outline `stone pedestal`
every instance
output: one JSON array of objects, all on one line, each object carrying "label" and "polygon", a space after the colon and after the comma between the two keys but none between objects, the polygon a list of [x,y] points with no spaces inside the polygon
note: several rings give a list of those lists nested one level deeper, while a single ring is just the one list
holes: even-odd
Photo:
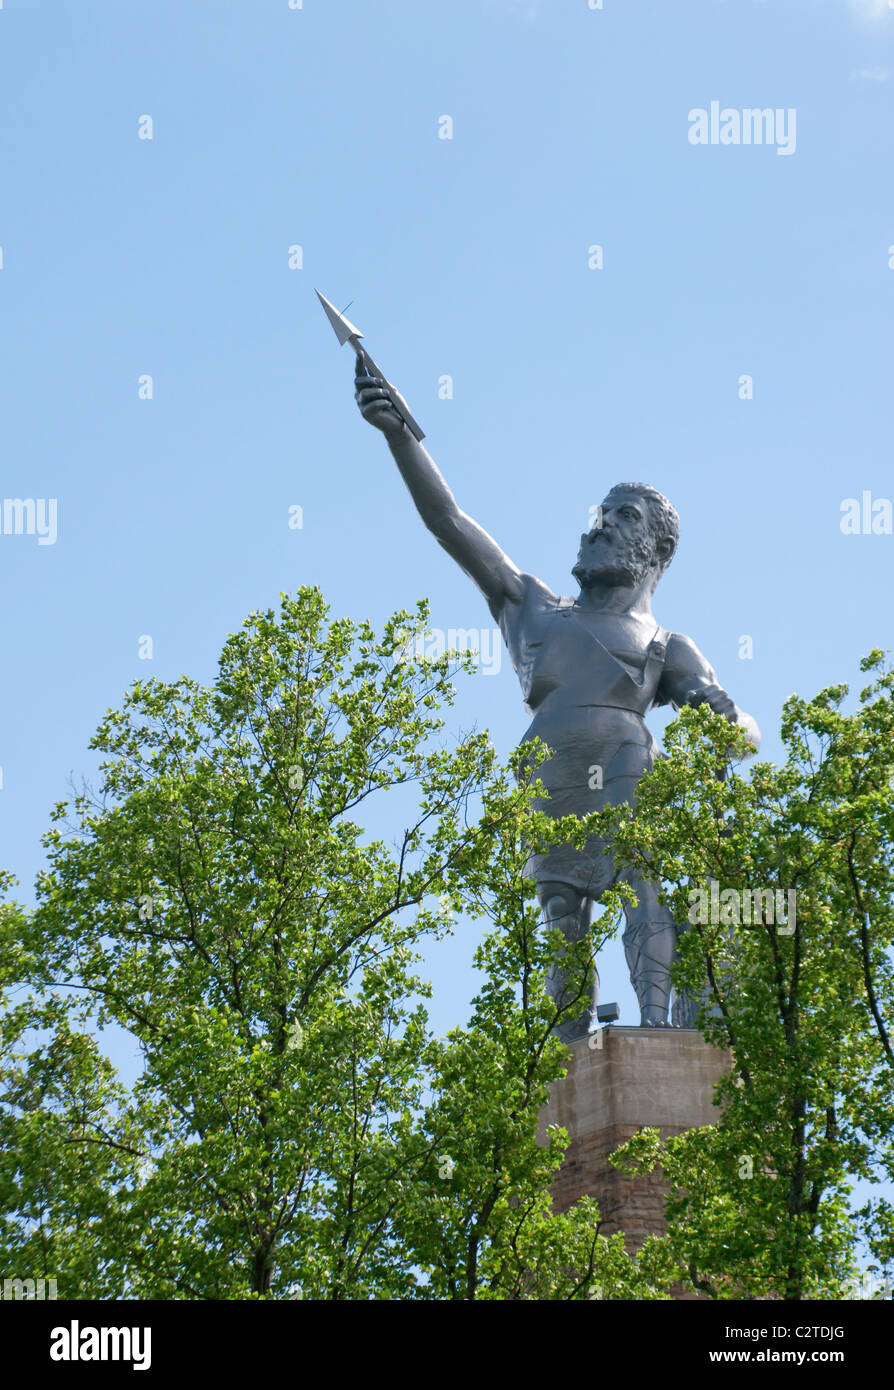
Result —
[{"label": "stone pedestal", "polygon": [[643,1127],[657,1127],[665,1137],[717,1122],[719,1111],[712,1103],[713,1086],[730,1065],[729,1055],[708,1044],[696,1030],[609,1026],[602,1029],[600,1047],[591,1047],[587,1038],[571,1045],[571,1061],[565,1078],[554,1084],[549,1102],[541,1114],[541,1135],[548,1124],[559,1124],[569,1132],[570,1142],[563,1165],[552,1187],[554,1209],[564,1211],[583,1195],[592,1195],[599,1203],[605,1235],[622,1231],[631,1254],[652,1234],[663,1234],[666,1186],[656,1171],[643,1177],[626,1176],[607,1162],[608,1155]]}]

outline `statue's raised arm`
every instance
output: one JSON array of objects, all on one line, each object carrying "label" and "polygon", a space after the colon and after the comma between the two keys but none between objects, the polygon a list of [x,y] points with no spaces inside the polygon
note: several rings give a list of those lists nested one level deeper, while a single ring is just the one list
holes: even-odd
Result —
[{"label": "statue's raised arm", "polygon": [[[459,507],[453,494],[430,455],[416,439],[393,406],[384,382],[366,371],[362,357],[358,357],[355,396],[364,419],[383,433],[424,524],[447,552],[473,580],[484,596],[493,615],[497,620],[507,601],[520,601],[522,594],[521,573],[492,537]],[[401,401],[393,386],[389,391]]]}]

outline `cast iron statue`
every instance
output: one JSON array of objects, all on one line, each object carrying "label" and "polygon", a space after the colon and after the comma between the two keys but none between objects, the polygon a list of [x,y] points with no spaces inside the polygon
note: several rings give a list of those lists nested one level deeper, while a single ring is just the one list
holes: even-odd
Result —
[{"label": "cast iron statue", "polygon": [[[753,718],[739,710],[718,682],[713,668],[688,637],[662,629],[652,614],[651,595],[678,546],[679,517],[668,500],[650,486],[629,482],[612,487],[599,509],[596,525],[582,537],[573,574],[580,588],[576,598],[558,596],[537,577],[520,571],[489,534],[460,508],[436,465],[404,420],[413,418],[391,385],[367,370],[361,354],[355,383],[357,401],[364,418],[383,433],[424,524],[481,591],[503,636],[533,719],[524,740],[539,737],[553,752],[538,773],[550,796],[540,807],[552,816],[584,815],[608,804],[632,803],[640,776],[651,767],[660,750],[643,717],[651,707],[706,704],[747,728],[750,742],[759,747],[760,735]],[[560,845],[530,858],[525,871],[535,878],[545,920],[561,925],[566,941],[580,941],[589,931],[595,903],[607,888],[622,879],[633,886],[638,903],[625,909],[624,949],[644,1026],[692,1026],[699,1002],[678,994],[671,1005],[670,973],[681,928],[659,901],[659,888],[631,871],[617,872],[606,840],[591,835],[584,850]],[[569,1042],[586,1035],[594,1026],[599,981],[594,961],[592,995],[584,1014],[558,1031]],[[566,975],[558,959],[549,973],[550,996],[563,1003]]]}]

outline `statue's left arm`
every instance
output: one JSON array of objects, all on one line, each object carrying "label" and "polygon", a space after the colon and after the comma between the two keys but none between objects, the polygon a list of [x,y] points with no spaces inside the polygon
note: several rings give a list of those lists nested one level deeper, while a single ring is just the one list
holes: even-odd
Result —
[{"label": "statue's left arm", "polygon": [[656,696],[655,704],[671,704],[675,710],[684,705],[695,706],[706,703],[715,711],[743,727],[750,743],[754,745],[755,751],[760,747],[761,736],[759,728],[753,717],[740,709],[719,682],[712,666],[689,638],[681,634],[672,633],[668,641],[664,668]]}]

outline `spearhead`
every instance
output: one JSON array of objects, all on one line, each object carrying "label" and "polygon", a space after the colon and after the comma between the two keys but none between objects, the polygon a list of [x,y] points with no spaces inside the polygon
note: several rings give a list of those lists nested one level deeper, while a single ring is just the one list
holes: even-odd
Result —
[{"label": "spearhead", "polygon": [[316,289],[316,293],[340,344],[350,343],[369,374],[381,378],[390,402],[392,406],[417,440],[421,442],[426,436],[410,413],[405,403],[361,344],[362,332],[354,325],[324,296]]},{"label": "spearhead", "polygon": [[338,339],[340,345],[352,340],[362,338],[363,334],[316,289],[317,295]]}]

